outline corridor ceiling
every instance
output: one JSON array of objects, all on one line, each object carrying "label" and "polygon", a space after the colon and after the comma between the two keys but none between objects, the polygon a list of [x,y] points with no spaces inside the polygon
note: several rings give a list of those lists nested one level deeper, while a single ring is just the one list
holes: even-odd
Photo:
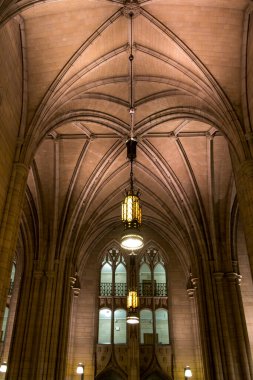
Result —
[{"label": "corridor ceiling", "polygon": [[103,239],[118,239],[121,230],[120,213],[124,190],[128,187],[130,167],[126,155],[125,142],[129,135],[130,68],[129,62],[130,23],[128,13],[134,12],[133,31],[135,128],[134,132],[138,142],[134,174],[135,186],[140,189],[143,208],[143,232],[146,240],[167,241],[176,250],[183,251],[186,246],[194,248],[195,240],[204,242],[206,251],[213,251],[218,241],[226,241],[235,194],[228,146],[240,158],[240,133],[239,122],[241,115],[242,61],[244,14],[249,2],[245,0],[158,0],[143,1],[77,0],[23,1],[2,1],[1,16],[6,25],[14,19],[21,24],[23,73],[26,79],[24,93],[27,100],[26,149],[22,155],[30,159],[31,167],[28,181],[27,200],[24,213],[37,221],[34,233],[41,241],[50,235],[63,248],[71,242],[76,255],[90,251]]}]

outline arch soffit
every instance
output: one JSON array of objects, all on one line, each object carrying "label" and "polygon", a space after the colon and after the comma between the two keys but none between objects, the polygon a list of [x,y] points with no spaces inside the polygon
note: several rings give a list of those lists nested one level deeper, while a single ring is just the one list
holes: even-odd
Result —
[{"label": "arch soffit", "polygon": [[[196,116],[194,112],[193,113],[191,108],[191,110],[182,109],[184,110],[180,110],[183,113],[177,113],[173,114],[173,118],[178,117],[178,115],[183,115],[185,117],[187,114],[189,118],[191,115],[194,119]],[[53,122],[51,127],[52,129],[56,127],[55,126]],[[147,17],[153,17],[149,15],[147,15],[144,11],[143,15],[145,13]],[[146,124],[143,121],[143,124],[139,127],[142,128],[141,127]],[[165,31],[166,28],[162,28],[161,30]],[[203,112],[202,115],[199,115],[200,118],[203,117]],[[101,121],[105,119],[102,116]],[[121,16],[116,12],[117,13],[117,17]],[[177,109],[178,110],[173,110],[178,112],[179,110]],[[122,124],[124,128],[124,123],[122,123]],[[32,157],[33,154],[32,153],[30,157]],[[166,30],[166,34],[168,31],[169,30]],[[155,116],[154,119],[155,120],[156,120]],[[68,120],[67,118],[64,120]],[[205,119],[206,121],[209,119]],[[159,28],[161,26],[160,24]],[[38,3],[40,2],[35,2]],[[116,126],[116,121],[115,124]],[[185,110],[185,114],[184,112]],[[160,120],[159,122],[161,122]],[[141,129],[139,130],[141,131]],[[209,121],[210,123],[210,120]],[[64,121],[63,122],[64,124]]]},{"label": "arch soffit", "polygon": [[[232,137],[227,141],[239,141],[238,131],[240,131],[240,125],[231,105],[220,87],[207,69],[188,47],[171,31],[164,25],[143,8],[140,8],[141,15],[147,19],[167,37],[174,41],[184,53],[188,55],[194,63],[201,71],[205,75],[206,81],[206,90],[209,90],[208,86],[212,88],[211,92],[218,102],[219,108],[224,110],[224,113],[228,119],[226,127],[223,131],[228,130],[228,134]],[[96,38],[122,15],[122,9],[119,9],[95,31],[81,47],[81,48],[77,50],[69,61],[63,68],[60,73],[51,85],[40,104],[31,123],[30,128],[34,127],[41,116],[45,117],[46,104],[50,105],[50,99],[56,96],[58,90],[58,86],[62,83],[64,84],[64,77],[70,68],[78,59],[78,58]],[[165,58],[151,50],[139,45],[138,44],[137,49],[142,50],[151,55],[156,55],[160,59],[165,60]],[[34,1],[30,2],[21,2],[24,4],[19,4],[20,6],[27,7],[41,3],[38,1]],[[37,135],[36,144],[46,135],[44,130]],[[25,159],[26,153],[26,148],[28,148],[29,144],[24,145],[23,159]],[[29,153],[30,159],[34,156],[36,150],[35,148]],[[127,44],[120,49],[120,53],[127,48]],[[222,131],[222,127],[218,122],[218,126]],[[243,156],[244,151],[240,151],[240,155]],[[55,125],[50,127],[54,129],[57,123]],[[232,129],[229,133],[230,125]],[[189,70],[187,75],[191,72]]]}]

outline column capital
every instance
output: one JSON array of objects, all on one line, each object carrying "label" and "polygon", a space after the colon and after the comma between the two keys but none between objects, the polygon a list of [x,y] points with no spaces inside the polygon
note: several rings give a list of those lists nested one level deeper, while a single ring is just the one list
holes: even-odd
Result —
[{"label": "column capital", "polygon": [[45,271],[45,274],[48,279],[55,278],[55,271],[51,271],[53,270],[49,271]]},{"label": "column capital", "polygon": [[14,168],[17,169],[25,174],[27,174],[29,171],[29,167],[25,164],[21,162],[14,162]]},{"label": "column capital", "polygon": [[196,290],[193,288],[189,288],[188,290],[187,288],[187,293],[190,299],[193,298],[194,298],[195,292]]},{"label": "column capital", "polygon": [[191,273],[190,275],[187,283],[187,293],[189,297],[189,298],[193,298],[195,294],[197,288],[198,282],[198,278],[194,277],[193,278]]},{"label": "column capital", "polygon": [[79,277],[77,271],[74,276],[70,276],[69,278],[70,282],[70,286],[73,290],[73,293],[74,297],[78,297],[80,292],[81,288]]},{"label": "column capital", "polygon": [[70,282],[70,286],[72,289],[76,281],[76,277],[72,276],[69,277]]},{"label": "column capital", "polygon": [[44,275],[44,271],[40,270],[34,270],[33,275],[35,279],[41,279]]},{"label": "column capital", "polygon": [[232,283],[233,282],[236,284],[240,285],[241,283],[242,276],[234,272],[230,272],[225,274],[225,278],[230,282]]},{"label": "column capital", "polygon": [[221,283],[224,277],[224,273],[222,272],[214,272],[213,274],[214,280],[215,278],[216,283]]}]

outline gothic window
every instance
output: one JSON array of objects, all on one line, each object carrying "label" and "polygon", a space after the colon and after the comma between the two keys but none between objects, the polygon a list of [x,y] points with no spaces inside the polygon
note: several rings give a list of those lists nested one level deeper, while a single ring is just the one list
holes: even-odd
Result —
[{"label": "gothic window", "polygon": [[[139,269],[139,296],[144,298],[142,299],[143,308],[140,312],[140,340],[141,344],[169,344],[169,335],[168,312],[165,308],[160,308],[156,309],[158,302],[162,302],[163,305],[167,305],[167,283],[166,272],[163,260],[157,249],[153,248],[149,248],[141,259]],[[163,301],[159,300],[161,297]]]},{"label": "gothic window", "polygon": [[4,342],[6,333],[7,324],[9,313],[9,308],[7,305],[5,308],[3,320],[2,325],[1,337],[1,341]]},{"label": "gothic window", "polygon": [[104,264],[101,269],[100,284],[100,295],[107,296],[111,296],[112,294],[112,268],[110,264],[106,262]]},{"label": "gothic window", "polygon": [[140,342],[143,344],[153,344],[153,315],[151,310],[147,309],[144,309],[140,311]]},{"label": "gothic window", "polygon": [[163,296],[167,295],[166,282],[166,275],[164,266],[163,266],[160,262],[156,264],[154,268],[154,282],[155,286],[154,290],[155,292],[155,296]]},{"label": "gothic window", "polygon": [[104,308],[99,310],[99,323],[98,342],[100,344],[111,344],[111,320],[112,314],[111,310],[107,308]]},{"label": "gothic window", "polygon": [[151,296],[152,294],[152,283],[151,270],[148,264],[146,263],[142,263],[140,267],[140,276],[139,274],[140,282],[139,287],[141,297],[142,296]]},{"label": "gothic window", "polygon": [[118,296],[125,296],[127,293],[127,274],[125,265],[122,264],[124,263],[119,263],[116,268],[115,273],[115,285],[114,283],[115,291],[115,295]]},{"label": "gothic window", "polygon": [[[142,298],[141,303],[142,307],[139,311],[140,325],[140,344],[169,344],[169,334],[168,311],[166,308],[168,304],[167,297],[167,279],[165,267],[162,258],[157,249],[151,247],[137,262],[140,271],[134,272],[134,276],[139,284],[139,292],[138,296]],[[125,308],[128,285],[129,275],[124,257],[118,249],[113,248],[108,250],[103,259],[101,264],[100,279],[100,299],[98,341],[99,344],[126,344],[127,340],[127,326],[126,321],[127,313]]]},{"label": "gothic window", "polygon": [[16,266],[15,262],[13,262],[12,267],[10,282],[9,291],[8,290],[8,295],[11,296],[13,292],[14,284],[16,270]]},{"label": "gothic window", "polygon": [[156,333],[159,345],[160,344],[169,344],[169,339],[168,320],[168,311],[165,309],[161,309],[163,308],[155,310],[155,319]]},{"label": "gothic window", "polygon": [[122,309],[116,309],[114,313],[114,344],[122,344],[126,343],[126,335],[127,337],[126,330],[126,310]]},{"label": "gothic window", "polygon": [[139,290],[140,296],[156,296],[160,297],[167,296],[167,287],[166,274],[163,261],[160,255],[156,249],[148,249],[146,253],[143,257],[140,265],[139,276]]},{"label": "gothic window", "polygon": [[[99,310],[99,320],[98,343],[101,344],[125,344],[127,339],[126,326],[126,310],[120,307],[125,304],[125,302],[121,303],[123,298],[126,302],[127,290],[127,275],[126,264],[123,256],[119,250],[115,248],[110,248],[104,256],[102,263],[100,275],[100,296],[104,303],[100,304],[104,306]],[[104,307],[105,305],[109,305],[109,308]]]},{"label": "gothic window", "polygon": [[100,296],[127,296],[127,279],[126,264],[124,258],[121,254],[118,249],[113,248],[108,251],[104,258],[101,269],[100,280]]}]

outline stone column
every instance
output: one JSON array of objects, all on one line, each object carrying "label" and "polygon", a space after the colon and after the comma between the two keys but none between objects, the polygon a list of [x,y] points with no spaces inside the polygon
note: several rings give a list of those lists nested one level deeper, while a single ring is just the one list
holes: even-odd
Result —
[{"label": "stone column", "polygon": [[222,357],[222,350],[220,345],[219,332],[220,328],[219,313],[217,306],[215,283],[213,277],[213,261],[205,260],[199,260],[198,284],[196,296],[197,297],[198,305],[200,328],[200,334],[201,340],[204,371],[204,376],[205,380],[225,380],[224,375]]},{"label": "stone column", "polygon": [[[198,290],[197,294],[200,319],[200,330],[205,374],[205,378],[215,380],[239,380],[237,379],[249,380],[253,380],[252,361],[251,354],[240,290],[240,275],[233,273],[215,272],[212,263],[206,262],[199,274]],[[193,288],[188,291],[192,297]]]},{"label": "stone column", "polygon": [[232,350],[229,333],[229,328],[228,323],[229,323],[226,306],[224,298],[223,289],[223,281],[224,273],[220,272],[215,272],[217,273],[213,273],[213,276],[216,288],[216,297],[217,301],[216,303],[217,311],[216,309],[217,321],[218,328],[220,347],[222,364],[224,376],[225,379],[234,379],[233,375],[234,373],[233,359]]},{"label": "stone column", "polygon": [[69,321],[71,301],[71,289],[69,281],[69,274],[65,267],[64,261],[60,262],[56,259],[54,269],[45,272],[41,263],[34,262],[34,268],[30,269],[30,273],[24,272],[20,297],[20,301],[18,305],[17,316],[13,337],[12,346],[9,357],[7,380],[17,380],[21,379],[26,380],[61,380],[65,379],[65,375]]},{"label": "stone column", "polygon": [[252,276],[253,278],[253,160],[247,160],[242,163],[239,167],[234,170],[239,206],[240,215],[243,225],[247,248],[251,270]]},{"label": "stone column", "polygon": [[230,339],[230,344],[233,354],[233,360],[235,373],[234,374],[234,379],[242,378],[245,380],[253,378],[253,370],[251,353],[246,323],[242,301],[240,288],[241,276],[236,273],[226,273],[224,277],[225,282],[224,287],[227,314],[229,314],[227,319],[228,323]]},{"label": "stone column", "polygon": [[190,275],[187,286],[187,292],[190,302],[191,312],[191,316],[194,338],[195,336],[195,346],[194,344],[195,358],[196,366],[194,369],[191,365],[191,367],[193,371],[200,379],[204,379],[203,364],[203,359],[201,354],[200,339],[200,328],[198,310],[198,306],[196,300],[196,296],[198,280],[197,278],[193,278],[192,275]]},{"label": "stone column", "polygon": [[140,367],[139,348],[139,342],[138,333],[139,325],[137,324],[138,325],[133,324],[128,326],[129,330],[129,334],[128,355],[128,380],[139,380],[140,378]]},{"label": "stone column", "polygon": [[25,193],[27,179],[29,168],[23,164],[19,163],[15,163],[13,166],[12,175],[10,181],[7,198],[3,215],[1,216],[0,239],[0,253],[1,257],[0,264],[0,279],[1,277],[0,286],[0,325],[2,325],[3,315],[7,297],[12,266],[12,262],[15,252],[20,224],[20,219]]}]

